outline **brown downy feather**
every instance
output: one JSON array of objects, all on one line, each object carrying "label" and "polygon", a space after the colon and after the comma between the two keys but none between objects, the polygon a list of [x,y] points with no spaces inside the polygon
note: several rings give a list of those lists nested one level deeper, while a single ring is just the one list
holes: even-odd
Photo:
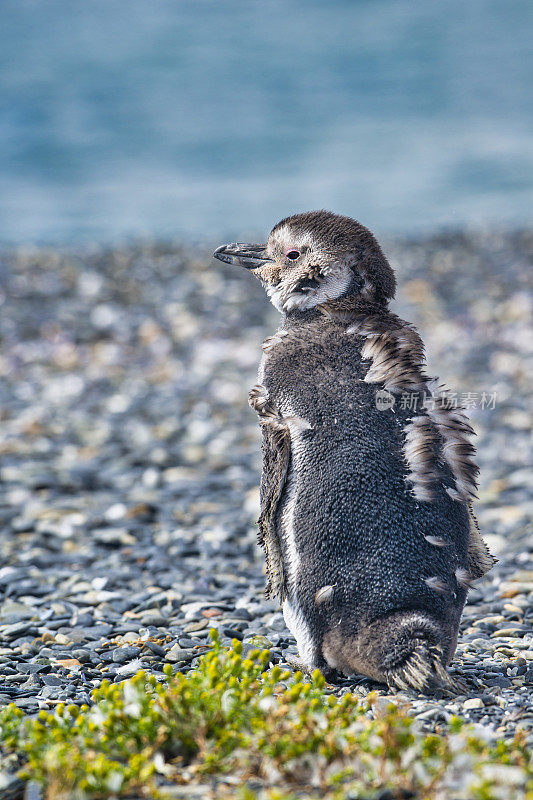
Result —
[{"label": "brown downy feather", "polygon": [[285,597],[285,579],[281,546],[275,524],[275,516],[285,483],[290,462],[290,430],[270,400],[263,386],[257,385],[249,392],[249,403],[259,416],[263,432],[263,470],[261,486],[261,509],[258,521],[258,542],[263,547],[266,556],[267,586],[265,592],[267,598],[278,597],[282,603]]},{"label": "brown downy feather", "polygon": [[480,578],[490,570],[497,561],[490,552],[486,544],[482,539],[477,520],[474,514],[471,501],[468,505],[470,525],[469,530],[468,552],[467,556],[468,562],[468,570],[471,580],[475,580]]},{"label": "brown downy feather", "polygon": [[[431,379],[424,373],[425,359],[423,342],[414,327],[378,304],[354,298],[348,298],[338,301],[331,301],[318,308],[324,316],[347,326],[346,334],[365,336],[361,354],[372,362],[365,378],[367,382],[383,383],[385,388],[392,392],[420,390],[422,398],[421,413],[410,421],[405,428],[404,455],[410,471],[406,477],[416,498],[423,501],[432,501],[434,487],[440,478],[439,455],[446,460],[453,475],[455,486],[446,489],[451,498],[468,505],[470,524],[468,559],[468,580],[473,580],[485,574],[495,562],[480,534],[478,523],[473,513],[471,500],[476,496],[479,469],[475,461],[475,448],[469,439],[474,435],[461,406],[453,406],[446,391],[435,379]],[[445,542],[437,541],[434,546],[445,546]]]},{"label": "brown downy feather", "polygon": [[[428,424],[416,423],[414,427],[406,431],[406,459],[410,468],[409,481],[421,499],[431,499],[431,486],[439,479],[438,458],[439,452],[447,462],[454,477],[455,487],[450,487],[449,494],[455,499],[466,502],[475,497],[478,469],[474,459],[475,449],[470,440],[474,432],[468,423],[463,409],[458,406],[452,407],[447,394],[435,379],[430,379],[424,372],[425,358],[422,340],[413,326],[375,303],[365,303],[354,298],[324,304],[320,309],[324,315],[348,325],[347,334],[365,336],[361,354],[371,362],[364,381],[383,384],[384,388],[394,393],[419,391],[424,398],[421,409],[427,416]],[[420,455],[420,468],[413,470],[411,464],[413,451]],[[417,483],[413,482],[413,473],[420,478]],[[441,439],[436,448],[436,433]]]},{"label": "brown downy feather", "polygon": [[421,692],[429,692],[451,683],[444,664],[451,659],[454,648],[454,638],[451,631],[443,631],[442,626],[429,617],[426,613],[414,611],[400,611],[365,625],[358,621],[357,626],[360,630],[354,635],[337,627],[326,632],[323,642],[323,655],[330,666],[348,674],[356,672],[366,675],[377,681],[387,683],[392,689],[414,689]]},{"label": "brown downy feather", "polygon": [[479,469],[475,461],[475,448],[469,438],[475,434],[468,422],[462,406],[454,407],[444,387],[438,386],[436,381],[431,381],[428,387],[431,399],[426,404],[428,414],[435,424],[443,440],[443,454],[454,476],[458,497],[467,502],[476,497]]},{"label": "brown downy feather", "polygon": [[450,678],[442,663],[442,648],[438,645],[429,645],[423,640],[413,640],[413,650],[402,663],[386,672],[386,679],[389,687],[401,690],[407,690],[412,689],[423,692],[430,692],[436,689],[451,686]]},{"label": "brown downy feather", "polygon": [[409,472],[406,479],[411,485],[414,496],[420,501],[431,501],[433,497],[433,488],[439,477],[436,454],[439,443],[438,437],[432,422],[428,417],[419,415],[413,418],[404,428],[405,439],[404,448],[404,456],[409,468]]}]

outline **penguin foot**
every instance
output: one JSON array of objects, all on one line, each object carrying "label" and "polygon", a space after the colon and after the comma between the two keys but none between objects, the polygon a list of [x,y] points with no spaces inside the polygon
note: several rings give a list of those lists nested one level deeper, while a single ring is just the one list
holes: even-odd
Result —
[{"label": "penguin foot", "polygon": [[292,668],[296,670],[301,672],[306,675],[311,675],[314,670],[310,665],[306,664],[303,660],[298,657],[290,655],[284,657],[288,665]]},{"label": "penguin foot", "polygon": [[295,656],[287,655],[285,660],[289,666],[296,670],[300,671],[305,675],[311,676],[315,669],[319,669],[327,683],[338,683],[343,677],[338,671],[328,666],[326,662],[323,664],[313,666],[305,663],[303,660]]}]

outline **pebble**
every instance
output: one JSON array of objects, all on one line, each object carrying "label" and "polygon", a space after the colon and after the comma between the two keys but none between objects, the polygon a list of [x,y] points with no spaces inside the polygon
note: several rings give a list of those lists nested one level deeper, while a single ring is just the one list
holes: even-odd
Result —
[{"label": "pebble", "polygon": [[195,650],[182,648],[178,645],[174,645],[166,654],[166,660],[172,663],[183,661],[188,661],[195,657],[199,653]]},{"label": "pebble", "polygon": [[166,652],[165,648],[155,642],[147,641],[146,644],[146,648],[150,650],[153,653],[160,656],[165,656]]},{"label": "pebble", "polygon": [[127,647],[117,648],[112,652],[112,661],[119,663],[125,663],[134,659],[141,653],[141,648],[132,646]]},{"label": "pebble", "polygon": [[97,542],[107,545],[115,545],[117,546],[131,544],[135,542],[135,537],[128,532],[126,528],[111,528],[94,529],[92,532],[92,536],[95,540]]},{"label": "pebble", "polygon": [[523,674],[523,676],[524,684],[529,685],[533,685],[533,668],[528,668]]},{"label": "pebble", "polygon": [[41,679],[45,686],[64,686],[65,680],[56,675],[43,675]]},{"label": "pebble", "polygon": [[484,701],[480,698],[469,698],[464,701],[463,705],[463,709],[467,710],[480,708],[484,707]]},{"label": "pebble", "polygon": [[143,667],[143,662],[139,659],[137,659],[125,664],[117,669],[118,674],[124,677],[129,677],[135,674],[139,670]]}]

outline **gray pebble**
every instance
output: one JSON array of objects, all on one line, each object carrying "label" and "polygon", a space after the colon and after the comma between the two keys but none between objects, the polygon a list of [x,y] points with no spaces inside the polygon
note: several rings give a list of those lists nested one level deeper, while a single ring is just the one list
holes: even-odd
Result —
[{"label": "gray pebble", "polygon": [[117,648],[112,652],[112,661],[123,664],[136,658],[141,652],[141,648],[134,646],[125,647]]},{"label": "gray pebble", "polygon": [[58,687],[64,685],[64,680],[59,677],[60,676],[54,675],[43,675],[41,678],[42,682],[47,686],[53,687],[57,686]]},{"label": "gray pebble", "polygon": [[116,670],[118,674],[123,677],[129,677],[133,675],[142,668],[143,665],[139,658],[129,663],[123,665]]},{"label": "gray pebble", "polygon": [[147,641],[145,646],[153,653],[160,656],[164,656],[166,652],[165,648],[155,642]]}]

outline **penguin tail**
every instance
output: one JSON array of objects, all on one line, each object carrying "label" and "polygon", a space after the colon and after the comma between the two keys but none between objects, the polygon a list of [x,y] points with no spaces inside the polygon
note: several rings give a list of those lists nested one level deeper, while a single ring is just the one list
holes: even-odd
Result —
[{"label": "penguin tail", "polygon": [[395,613],[375,621],[360,629],[356,636],[344,635],[338,627],[326,633],[323,642],[323,655],[329,665],[347,674],[361,673],[377,681],[388,684],[391,689],[412,689],[424,693],[432,692],[439,688],[451,688],[451,682],[445,668],[446,658],[449,649],[442,634],[442,626],[424,612],[407,611]]},{"label": "penguin tail", "polygon": [[385,679],[390,688],[397,689],[412,689],[425,693],[450,686],[450,679],[443,664],[443,649],[441,645],[432,643],[423,637],[418,637],[414,631],[414,635],[397,644],[397,650],[383,660],[382,667]]}]

